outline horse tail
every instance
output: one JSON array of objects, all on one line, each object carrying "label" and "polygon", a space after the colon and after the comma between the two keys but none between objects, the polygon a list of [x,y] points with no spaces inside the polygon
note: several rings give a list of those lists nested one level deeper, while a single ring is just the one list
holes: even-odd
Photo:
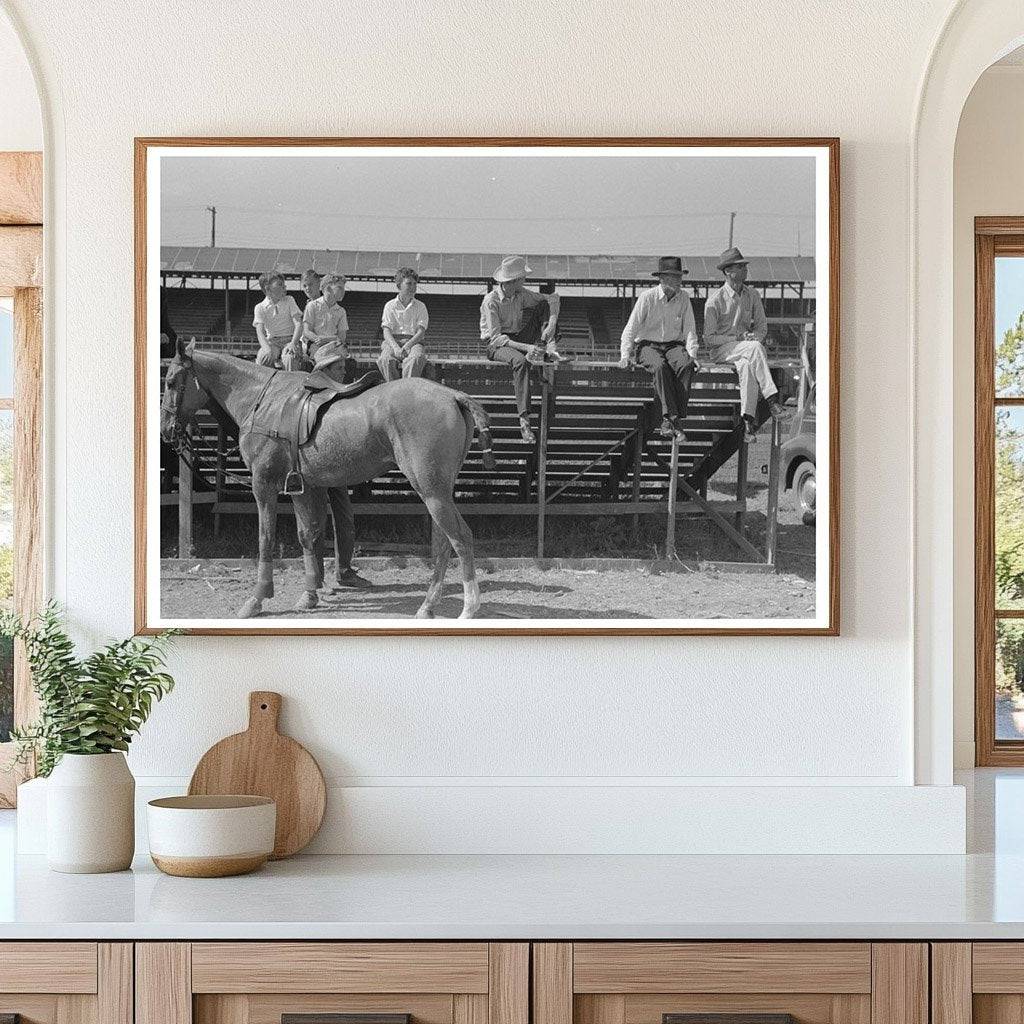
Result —
[{"label": "horse tail", "polygon": [[488,470],[496,470],[496,463],[492,449],[492,441],[489,416],[479,402],[463,392],[455,390],[454,395],[457,404],[471,415],[477,431],[479,435],[483,466]]}]

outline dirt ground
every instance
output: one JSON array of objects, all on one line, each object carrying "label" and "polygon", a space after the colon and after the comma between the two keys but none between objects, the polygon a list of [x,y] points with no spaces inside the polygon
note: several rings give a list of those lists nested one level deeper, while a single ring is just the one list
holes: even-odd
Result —
[{"label": "dirt ground", "polygon": [[[504,535],[500,524],[479,520],[471,525],[477,533],[483,618],[658,618],[806,618],[814,615],[815,530],[802,524],[792,493],[780,494],[777,574],[725,571],[703,566],[706,562],[747,561],[747,557],[708,520],[680,517],[676,531],[677,556],[682,563],[669,572],[659,571],[657,560],[664,556],[664,519],[643,516],[639,533],[627,536],[623,517],[550,518],[547,547],[551,554],[609,558],[631,556],[621,567],[567,567],[565,558],[544,567],[528,561],[510,566],[510,557],[528,555],[533,547],[532,525],[518,519]],[[383,556],[396,547],[362,539],[357,544],[355,565],[374,586],[366,591],[321,591],[321,607],[305,613],[292,610],[303,589],[301,562],[288,556],[277,569],[275,598],[265,603],[264,618],[411,618],[423,600],[430,569],[419,559]],[[170,618],[232,618],[251,593],[255,574],[255,563],[240,559],[197,558],[186,562],[167,557],[162,563],[161,615]],[[768,444],[764,439],[750,448],[745,536],[763,550],[766,521]],[[449,566],[445,596],[437,608],[437,617],[455,617],[461,609],[461,579],[456,561]],[[709,485],[708,498],[713,502],[735,498],[735,470],[731,464]],[[328,560],[328,587],[334,565]]]},{"label": "dirt ground", "polygon": [[[801,618],[813,615],[814,585],[792,574],[742,573],[708,569],[659,572],[648,566],[623,570],[522,567],[484,568],[478,572],[482,598],[481,618]],[[321,607],[305,613],[291,610],[303,591],[301,567],[289,561],[277,570],[275,598],[265,603],[265,618],[404,618],[413,616],[423,599],[429,572],[425,564],[402,565],[403,558],[386,567],[358,567],[373,587],[365,590],[321,591]],[[252,591],[254,568],[204,560],[186,568],[187,563],[164,562],[161,613],[164,617],[232,618]],[[451,567],[445,596],[437,608],[438,617],[456,617],[461,609],[462,590],[457,567]]]}]

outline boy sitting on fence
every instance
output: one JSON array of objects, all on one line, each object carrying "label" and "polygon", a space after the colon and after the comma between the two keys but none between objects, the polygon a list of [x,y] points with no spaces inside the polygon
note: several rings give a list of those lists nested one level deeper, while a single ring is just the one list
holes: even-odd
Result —
[{"label": "boy sitting on fence", "polygon": [[320,292],[322,276],[314,268],[310,268],[303,272],[300,283],[306,297],[307,301],[312,301],[320,296]]},{"label": "boy sitting on fence", "polygon": [[429,322],[428,312],[424,303],[415,297],[420,275],[412,267],[402,267],[396,274],[395,281],[399,291],[398,295],[385,304],[382,315],[383,342],[378,364],[385,381],[423,376],[427,360],[424,338]]},{"label": "boy sitting on fence", "polygon": [[316,370],[320,370],[339,382],[345,381],[348,356],[346,344],[348,325],[346,310],[338,303],[344,295],[346,280],[344,276],[336,274],[325,275],[320,284],[320,297],[309,301],[302,316],[302,333],[308,355]]},{"label": "boy sitting on fence", "polygon": [[287,294],[287,286],[283,276],[277,272],[261,275],[258,282],[266,297],[255,306],[253,323],[259,343],[259,350],[255,359],[258,364],[271,367],[282,366],[282,355],[286,348],[294,348],[302,332],[302,314],[293,297]]}]

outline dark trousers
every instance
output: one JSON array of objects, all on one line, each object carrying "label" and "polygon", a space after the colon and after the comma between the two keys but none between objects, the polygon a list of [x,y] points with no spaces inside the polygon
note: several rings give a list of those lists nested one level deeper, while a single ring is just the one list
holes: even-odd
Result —
[{"label": "dark trousers", "polygon": [[333,489],[332,513],[334,522],[336,553],[339,571],[345,571],[351,568],[355,540],[354,527],[354,517],[348,487],[339,487]]},{"label": "dark trousers", "polygon": [[694,371],[693,361],[682,342],[659,343],[653,342],[641,342],[636,357],[637,362],[652,374],[655,389],[661,402],[663,414],[666,418],[685,418]]},{"label": "dark trousers", "polygon": [[[529,418],[531,406],[531,385],[530,364],[525,353],[508,345],[502,345],[495,348],[488,347],[488,359],[509,364],[512,372],[513,386],[518,413],[521,418]],[[544,301],[528,310],[524,311],[520,331],[505,335],[510,339],[525,345],[540,345],[543,327],[548,318],[548,303]]]}]

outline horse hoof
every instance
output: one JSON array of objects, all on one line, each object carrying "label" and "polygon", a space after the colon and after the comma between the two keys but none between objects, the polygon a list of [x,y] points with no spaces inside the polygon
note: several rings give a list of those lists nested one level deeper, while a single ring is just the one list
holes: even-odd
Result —
[{"label": "horse hoof", "polygon": [[316,592],[310,591],[305,591],[294,606],[294,610],[299,611],[309,610],[318,606],[318,598]]},{"label": "horse hoof", "polygon": [[458,619],[470,619],[475,618],[479,608],[464,608]]},{"label": "horse hoof", "polygon": [[420,619],[434,619],[434,614],[432,609],[425,607],[420,607],[415,614],[415,618]]},{"label": "horse hoof", "polygon": [[239,618],[248,618],[257,616],[262,610],[262,599],[250,598],[243,605],[238,614]]}]

